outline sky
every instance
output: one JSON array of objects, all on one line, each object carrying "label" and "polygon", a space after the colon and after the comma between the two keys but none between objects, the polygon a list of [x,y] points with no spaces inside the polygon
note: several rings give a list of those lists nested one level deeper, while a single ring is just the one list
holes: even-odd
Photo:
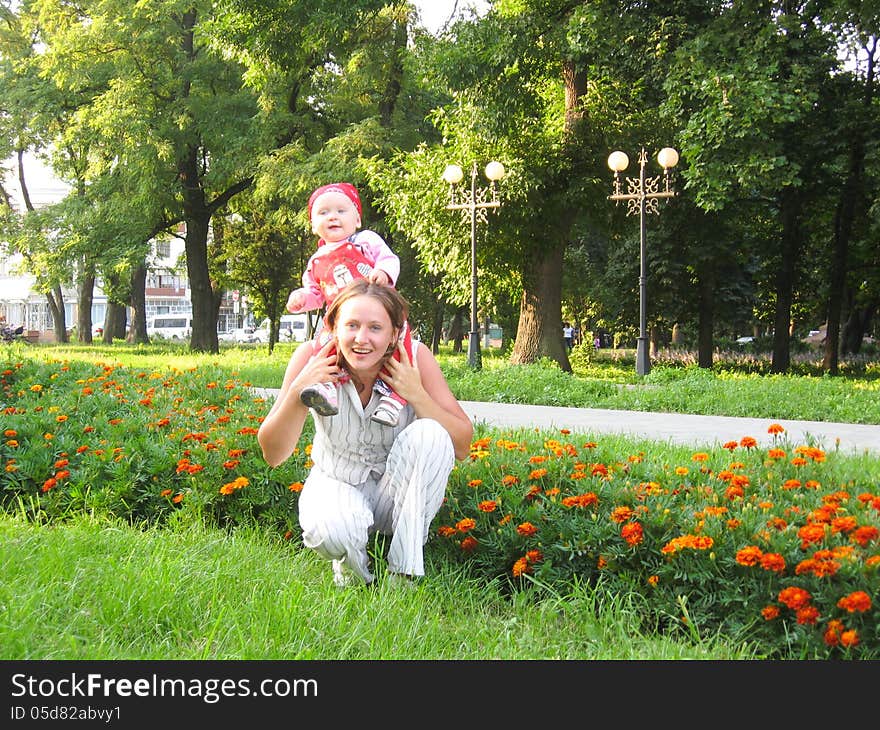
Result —
[{"label": "sky", "polygon": [[[486,0],[413,0],[413,4],[418,8],[422,25],[435,34],[448,22],[452,14],[460,15],[463,10],[472,7],[482,13],[490,7]],[[56,180],[48,169],[32,155],[25,155],[25,168],[29,191],[33,204],[37,207],[56,201],[64,195],[67,189],[64,184]],[[20,190],[15,172],[14,160],[9,160],[6,166],[13,171],[4,181],[4,187],[20,202]]]},{"label": "sky", "polygon": [[453,12],[459,13],[467,7],[474,7],[479,13],[488,9],[489,3],[484,0],[414,0],[413,4],[419,9],[422,25],[435,34],[449,19]]}]

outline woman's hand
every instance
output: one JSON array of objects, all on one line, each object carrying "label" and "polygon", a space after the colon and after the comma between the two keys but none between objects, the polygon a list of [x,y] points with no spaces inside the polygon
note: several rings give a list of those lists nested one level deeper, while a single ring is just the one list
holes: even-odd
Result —
[{"label": "woman's hand", "polygon": [[398,342],[397,348],[400,356],[399,361],[389,357],[385,363],[384,368],[387,374],[382,376],[389,386],[402,397],[409,402],[426,391],[422,385],[421,376],[417,366],[410,359],[403,342]]},{"label": "woman's hand", "polygon": [[290,392],[294,393],[297,399],[304,388],[315,383],[324,382],[337,382],[340,374],[337,352],[331,352],[335,345],[335,337],[331,337],[318,352],[311,356],[291,383]]}]

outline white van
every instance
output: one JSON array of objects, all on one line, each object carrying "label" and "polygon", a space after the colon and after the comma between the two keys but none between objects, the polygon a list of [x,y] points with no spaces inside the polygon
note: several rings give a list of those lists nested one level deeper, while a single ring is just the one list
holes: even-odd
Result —
[{"label": "white van", "polygon": [[147,326],[147,335],[150,337],[158,337],[166,339],[176,340],[189,339],[192,333],[192,319],[191,315],[158,315],[148,319]]},{"label": "white van", "polygon": [[[279,331],[279,341],[284,342],[305,342],[308,338],[307,313],[301,314],[286,314],[281,316]],[[268,342],[269,338],[270,320],[266,317],[260,324],[258,328],[253,331],[251,341],[263,343]]]}]

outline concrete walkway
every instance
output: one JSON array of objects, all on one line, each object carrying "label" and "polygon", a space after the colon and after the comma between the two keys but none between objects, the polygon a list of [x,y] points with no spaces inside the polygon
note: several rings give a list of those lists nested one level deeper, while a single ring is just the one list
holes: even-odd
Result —
[{"label": "concrete walkway", "polygon": [[641,412],[630,411],[473,402],[462,401],[462,406],[473,422],[504,428],[565,428],[575,432],[596,436],[604,433],[619,434],[656,441],[710,447],[751,435],[762,447],[772,444],[773,438],[767,431],[771,423],[783,425],[788,442],[794,445],[812,445],[827,451],[836,449],[858,453],[867,452],[880,457],[880,426],[828,422]]},{"label": "concrete walkway", "polygon": [[[747,436],[753,437],[759,445],[768,446],[774,442],[767,428],[774,422],[783,426],[788,441],[793,445],[813,445],[826,451],[839,450],[855,453],[867,452],[880,458],[880,425],[867,425],[827,422],[646,412],[461,401],[461,405],[473,422],[506,429],[530,428],[551,429],[565,429],[593,437],[603,434],[616,434],[655,441],[709,448]],[[255,389],[268,400],[272,401],[279,391],[271,389]]]}]

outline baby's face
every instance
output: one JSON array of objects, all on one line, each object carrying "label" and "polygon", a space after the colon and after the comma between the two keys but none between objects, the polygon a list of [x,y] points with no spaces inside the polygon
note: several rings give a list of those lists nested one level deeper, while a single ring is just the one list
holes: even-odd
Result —
[{"label": "baby's face", "polygon": [[312,231],[326,242],[338,242],[346,239],[358,230],[361,225],[361,218],[354,203],[343,193],[330,191],[322,194],[313,202],[311,217]]}]

